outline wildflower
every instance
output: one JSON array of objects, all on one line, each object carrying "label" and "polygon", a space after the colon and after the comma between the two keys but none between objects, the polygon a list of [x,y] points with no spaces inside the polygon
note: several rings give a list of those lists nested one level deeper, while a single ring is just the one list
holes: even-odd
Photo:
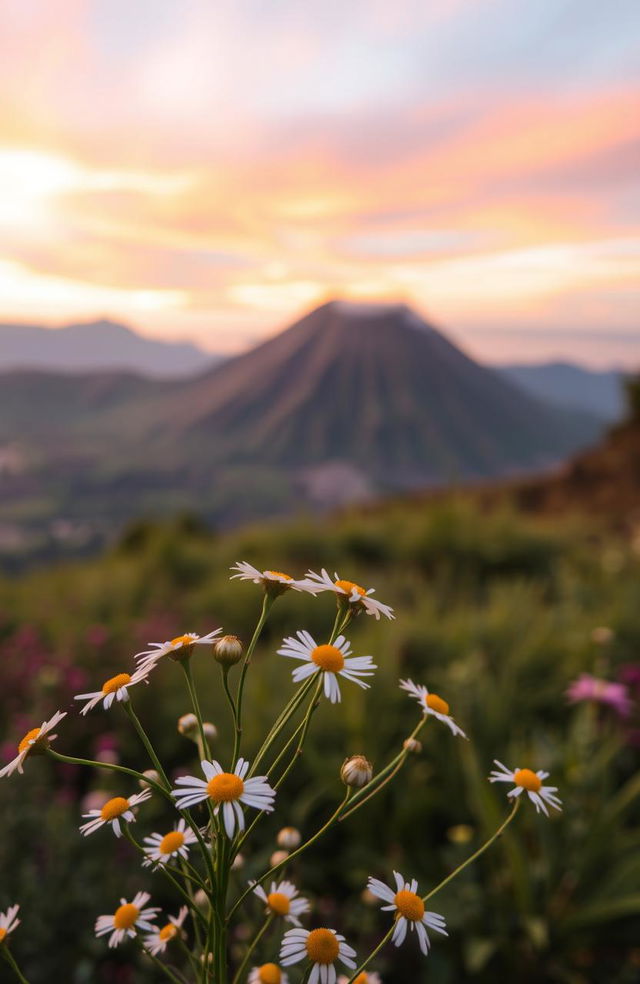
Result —
[{"label": "wildflower", "polygon": [[144,937],[144,946],[154,957],[165,951],[169,943],[181,933],[182,926],[188,914],[188,906],[182,906],[177,917],[169,916],[169,922],[160,928],[153,927],[153,931],[148,935]]},{"label": "wildflower", "polygon": [[188,826],[185,820],[181,817],[176,827],[165,835],[155,833],[144,838],[146,859],[142,862],[144,866],[165,864],[171,857],[178,856],[187,859],[189,851],[189,846],[198,841],[194,832]]},{"label": "wildflower", "polygon": [[146,789],[128,798],[120,797],[111,798],[99,809],[93,809],[82,816],[90,821],[79,828],[84,837],[92,834],[105,824],[110,823],[117,838],[121,836],[121,820],[130,823],[135,822],[135,815],[132,809],[152,796],[150,789]]},{"label": "wildflower", "polygon": [[0,778],[12,775],[16,770],[23,775],[23,762],[30,755],[44,753],[52,741],[57,738],[57,734],[51,734],[52,729],[66,716],[66,712],[57,711],[50,720],[43,722],[41,726],[31,730],[23,737],[18,746],[18,755],[0,771]]},{"label": "wildflower", "polygon": [[[364,971],[356,977],[353,984],[382,984],[382,980],[376,972]],[[338,978],[338,984],[349,984],[350,978],[341,974]]]},{"label": "wildflower", "polygon": [[277,836],[277,842],[278,846],[289,851],[293,850],[299,846],[301,842],[301,835],[299,829],[292,827],[284,827],[279,832]]},{"label": "wildflower", "polygon": [[244,650],[241,640],[236,635],[225,635],[214,644],[214,657],[219,664],[224,667],[230,667],[238,663],[242,658]]},{"label": "wildflower", "polygon": [[359,788],[363,787],[371,781],[373,773],[373,768],[370,762],[362,755],[356,755],[346,759],[341,768],[341,778],[344,784],[350,787]]},{"label": "wildflower", "polygon": [[188,713],[181,716],[178,720],[177,725],[177,729],[179,733],[186,737],[196,739],[199,733],[198,721],[195,714],[191,713]]},{"label": "wildflower", "polygon": [[298,638],[288,637],[284,639],[282,648],[278,650],[278,654],[302,661],[306,665],[296,668],[291,675],[296,684],[318,672],[324,673],[324,694],[333,703],[340,702],[341,696],[337,676],[341,676],[363,688],[368,688],[369,684],[364,682],[361,677],[373,675],[373,670],[377,669],[370,656],[351,657],[350,643],[340,634],[333,644],[318,645],[307,631],[297,631]]},{"label": "wildflower", "polygon": [[290,589],[315,594],[320,590],[313,582],[306,579],[296,580],[286,573],[270,570],[260,571],[247,562],[239,562],[229,569],[238,573],[233,574],[231,579],[249,580],[257,584],[261,584],[267,594],[274,598]]},{"label": "wildflower", "polygon": [[268,963],[259,967],[255,967],[251,969],[248,980],[248,984],[288,984],[288,975],[284,972],[275,963]]},{"label": "wildflower", "polygon": [[218,735],[218,731],[215,725],[211,722],[204,721],[203,724],[203,729],[204,735],[207,741],[212,741],[216,739]]},{"label": "wildflower", "polygon": [[368,888],[376,896],[389,904],[382,907],[382,911],[395,911],[396,921],[392,939],[397,948],[404,942],[408,927],[416,931],[422,953],[426,955],[429,951],[430,941],[426,927],[447,936],[444,917],[434,912],[427,912],[422,898],[417,894],[418,884],[414,878],[410,883],[405,881],[402,875],[394,871],[396,886],[395,891],[380,880],[369,877]]},{"label": "wildflower", "polygon": [[492,771],[489,777],[489,782],[514,782],[514,788],[507,794],[510,799],[520,796],[524,790],[528,793],[529,799],[533,802],[537,812],[542,811],[545,815],[549,816],[547,804],[558,810],[562,808],[561,802],[555,795],[557,787],[543,785],[543,781],[550,774],[541,770],[534,772],[528,768],[511,770],[497,760],[493,760],[501,771],[496,770]]},{"label": "wildflower", "polygon": [[149,643],[150,649],[136,654],[135,658],[139,664],[139,668],[153,670],[161,658],[167,655],[177,661],[186,661],[191,655],[193,646],[213,644],[214,639],[223,631],[219,628],[201,636],[195,633],[186,633],[171,640],[160,643]]},{"label": "wildflower", "polygon": [[280,959],[284,967],[306,959],[310,960],[313,966],[308,980],[309,984],[334,984],[336,978],[335,963],[338,959],[347,967],[355,969],[356,965],[352,958],[355,956],[355,950],[346,943],[344,936],[337,934],[334,929],[320,928],[310,931],[300,928],[295,928],[285,932],[281,946]]},{"label": "wildflower", "polygon": [[139,780],[139,785],[141,789],[152,789],[151,783],[160,784],[161,780],[160,774],[154,769],[144,770],[142,774],[143,778]]},{"label": "wildflower", "polygon": [[175,797],[178,809],[188,808],[200,802],[209,800],[215,803],[215,815],[222,808],[224,826],[228,836],[233,838],[237,825],[238,831],[244,831],[245,825],[241,803],[265,812],[272,812],[275,791],[269,786],[266,775],[245,779],[250,764],[240,757],[232,773],[225,772],[217,761],[202,761],[201,766],[206,779],[189,776],[184,776],[177,779],[176,784],[184,788],[172,790],[171,795]]},{"label": "wildflower", "polygon": [[20,908],[19,904],[15,904],[8,909],[5,913],[0,913],[0,946],[6,945],[9,935],[20,925],[20,920],[16,918]]},{"label": "wildflower", "polygon": [[609,706],[621,717],[628,717],[632,711],[633,703],[629,695],[628,688],[622,683],[611,682],[597,678],[589,674],[583,673],[569,685],[566,695],[571,703],[576,703],[584,701],[591,701]]},{"label": "wildflower", "polygon": [[74,696],[74,700],[86,700],[87,702],[81,710],[81,715],[85,715],[101,701],[105,710],[109,709],[114,701],[125,702],[129,700],[129,688],[141,682],[148,683],[148,675],[150,671],[150,665],[143,668],[139,668],[131,675],[124,673],[119,674],[105,681],[101,689],[96,692],[82,694]]},{"label": "wildflower", "polygon": [[465,738],[467,737],[463,731],[449,714],[449,704],[442,698],[434,693],[430,693],[426,687],[422,685],[416,685],[410,680],[400,680],[400,688],[407,692],[418,700],[422,707],[424,715],[432,715],[444,723],[446,723],[454,735],[459,735]]},{"label": "wildflower", "polygon": [[306,898],[298,896],[298,890],[290,881],[283,881],[278,884],[273,880],[268,895],[260,884],[255,884],[254,893],[267,905],[267,913],[282,917],[296,926],[300,926],[299,916],[309,911],[310,903]]},{"label": "wildflower", "polygon": [[113,915],[103,915],[98,917],[95,924],[95,935],[99,937],[111,933],[108,944],[110,948],[116,947],[124,940],[125,936],[135,937],[138,929],[153,931],[157,928],[152,924],[160,910],[158,907],[152,908],[143,908],[150,899],[150,895],[145,892],[138,892],[130,903],[123,898],[120,901],[120,905]]},{"label": "wildflower", "polygon": [[274,868],[281,865],[282,863],[286,861],[289,856],[289,852],[286,850],[277,850],[271,854],[269,862],[270,867]]},{"label": "wildflower", "polygon": [[406,738],[403,743],[403,749],[412,754],[418,754],[422,752],[422,743],[418,740],[414,738]]},{"label": "wildflower", "polygon": [[324,567],[320,574],[308,570],[306,577],[312,582],[316,584],[318,591],[331,591],[337,595],[338,600],[350,605],[357,611],[362,610],[379,620],[382,614],[389,619],[395,618],[392,608],[373,598],[375,589],[366,589],[354,582],[342,579],[335,572],[333,581]]}]

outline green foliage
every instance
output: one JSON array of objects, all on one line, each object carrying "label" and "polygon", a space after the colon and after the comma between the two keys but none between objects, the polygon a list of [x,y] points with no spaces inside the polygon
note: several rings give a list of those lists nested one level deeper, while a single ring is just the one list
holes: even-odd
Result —
[{"label": "green foliage", "polygon": [[[464,742],[433,721],[425,727],[423,749],[373,803],[343,823],[297,864],[294,875],[316,898],[316,908],[365,951],[385,926],[377,910],[358,900],[369,874],[386,878],[393,867],[418,879],[425,892],[489,836],[507,809],[503,790],[485,782],[493,760],[547,769],[566,806],[562,815],[548,820],[524,809],[498,845],[442,892],[433,907],[447,916],[451,939],[434,944],[427,971],[416,947],[387,948],[378,967],[386,984],[426,978],[437,984],[550,981],[554,984],[632,984],[637,978],[636,924],[640,913],[640,784],[624,728],[611,713],[591,705],[567,706],[565,688],[582,671],[612,678],[620,664],[636,660],[640,638],[640,561],[630,548],[600,530],[535,523],[507,512],[484,514],[456,500],[426,507],[397,507],[320,524],[305,521],[257,526],[229,536],[213,536],[187,516],[167,525],[139,522],[106,557],[0,582],[0,631],[6,682],[1,699],[3,735],[12,742],[56,707],[70,709],[73,693],[95,689],[107,677],[131,666],[131,653],[183,631],[205,632],[219,624],[247,640],[259,611],[260,591],[249,583],[228,582],[228,568],[238,559],[299,576],[320,565],[365,585],[397,610],[395,623],[360,617],[349,634],[357,652],[374,654],[379,667],[371,692],[346,691],[339,709],[321,705],[303,759],[280,793],[278,819],[266,819],[264,850],[247,858],[242,881],[263,871],[283,817],[310,835],[342,795],[337,773],[345,754],[363,752],[379,767],[412,727],[417,710],[397,686],[398,677],[410,676],[444,696],[472,741]],[[104,831],[83,842],[77,831],[81,797],[108,780],[53,769],[50,762],[33,759],[24,776],[1,782],[0,907],[21,901],[23,923],[13,945],[32,981],[127,981],[125,951],[109,955],[93,940],[93,921],[121,896],[146,886],[167,905],[161,882],[142,872],[125,844],[113,864],[113,837]],[[292,624],[321,635],[333,617],[330,595],[315,600],[289,593],[275,605],[247,687],[247,738],[250,751],[292,691],[289,669],[273,652]],[[192,745],[176,733],[176,718],[189,709],[179,674],[171,663],[161,667],[135,704],[162,756],[176,769],[191,761]],[[118,708],[68,717],[60,729],[60,751],[92,754],[107,730],[122,763],[148,767]],[[217,666],[199,653],[194,664],[206,714],[226,740],[230,729]],[[612,642],[594,643],[591,630],[602,625],[612,628]],[[327,898],[351,901],[335,914]]]}]

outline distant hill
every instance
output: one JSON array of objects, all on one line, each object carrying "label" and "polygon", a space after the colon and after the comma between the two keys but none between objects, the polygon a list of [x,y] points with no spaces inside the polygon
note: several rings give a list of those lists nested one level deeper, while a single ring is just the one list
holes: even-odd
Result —
[{"label": "distant hill", "polygon": [[324,304],[273,339],[207,373],[190,385],[187,400],[184,394],[164,399],[159,426],[163,439],[201,447],[209,443],[216,458],[298,469],[330,462],[349,462],[380,487],[395,488],[444,483],[546,468],[592,440],[601,428],[595,416],[552,407],[534,398],[500,374],[471,360],[439,331],[405,305],[364,305],[337,301]]},{"label": "distant hill", "polygon": [[545,404],[496,372],[471,360],[440,332],[404,305],[355,305],[337,301],[325,304],[257,348],[193,377],[165,380],[112,370],[88,373],[9,372],[0,377],[0,548],[49,555],[55,551],[93,549],[132,518],[191,510],[220,526],[368,499],[395,491],[462,484],[547,470],[598,438],[603,422],[590,414]]},{"label": "distant hill", "polygon": [[624,413],[624,402],[622,386],[623,373],[617,370],[591,370],[578,365],[564,362],[551,362],[533,365],[510,365],[497,367],[498,372],[524,389],[532,395],[547,402],[593,413],[611,423],[618,421]]},{"label": "distant hill", "polygon": [[219,359],[191,344],[164,342],[143,337],[125,325],[107,320],[99,320],[91,323],[73,324],[61,328],[49,329],[32,325],[0,324],[0,371],[33,368],[51,371],[82,372],[97,370],[128,370],[155,377],[169,377],[192,374],[209,367]]}]

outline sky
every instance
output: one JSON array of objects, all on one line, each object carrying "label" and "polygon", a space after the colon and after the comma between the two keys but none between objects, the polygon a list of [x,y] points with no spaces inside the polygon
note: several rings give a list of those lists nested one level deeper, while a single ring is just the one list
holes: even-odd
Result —
[{"label": "sky", "polygon": [[640,364],[640,6],[633,0],[291,0],[2,0],[0,10],[0,320],[52,325],[104,316],[124,320],[151,337],[194,340],[211,351],[241,351],[331,297],[409,302],[479,358],[495,362],[540,360],[559,356],[599,366]]}]

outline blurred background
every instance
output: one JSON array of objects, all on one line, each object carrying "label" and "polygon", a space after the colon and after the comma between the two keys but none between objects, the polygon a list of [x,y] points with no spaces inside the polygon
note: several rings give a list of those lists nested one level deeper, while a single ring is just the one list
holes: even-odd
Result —
[{"label": "blurred background", "polygon": [[[566,807],[549,821],[527,809],[498,845],[437,898],[452,935],[436,941],[426,965],[413,945],[381,954],[379,969],[385,984],[427,979],[437,984],[502,980],[559,984],[635,984],[640,978],[640,775],[640,396],[637,4],[564,0],[454,0],[334,3],[78,0],[5,0],[0,9],[0,601],[0,760],[5,764],[25,731],[131,664],[132,655],[151,642],[219,626],[248,639],[260,607],[259,588],[227,581],[238,559],[298,576],[322,566],[370,587],[398,613],[393,623],[360,617],[351,632],[355,649],[374,654],[380,667],[371,693],[346,692],[340,708],[320,707],[308,748],[237,882],[263,871],[285,822],[310,833],[342,794],[337,773],[345,755],[364,751],[379,767],[407,733],[409,706],[396,681],[410,675],[446,697],[471,743],[434,727],[397,780],[294,868],[321,922],[335,925],[365,953],[385,925],[362,892],[367,877],[399,869],[428,889],[488,837],[505,811],[503,793],[486,782],[493,758],[549,770]],[[138,870],[129,847],[103,832],[84,842],[77,831],[80,813],[122,790],[111,779],[32,760],[23,776],[0,783],[0,910],[19,901],[23,922],[11,945],[31,982],[155,982],[154,972],[93,939],[94,918],[143,885],[175,912],[160,880]],[[275,606],[251,676],[247,744],[253,750],[292,686],[276,652],[282,636],[302,627],[321,635],[333,621],[332,601],[288,595]],[[176,731],[176,720],[189,709],[176,668],[161,667],[138,709],[171,769],[191,767],[194,747]],[[64,719],[59,748],[144,768],[147,763],[117,710]],[[201,654],[196,665],[207,717],[219,727],[218,754],[228,755],[229,726],[215,665]],[[159,804],[145,808],[145,835],[167,822]]]}]

